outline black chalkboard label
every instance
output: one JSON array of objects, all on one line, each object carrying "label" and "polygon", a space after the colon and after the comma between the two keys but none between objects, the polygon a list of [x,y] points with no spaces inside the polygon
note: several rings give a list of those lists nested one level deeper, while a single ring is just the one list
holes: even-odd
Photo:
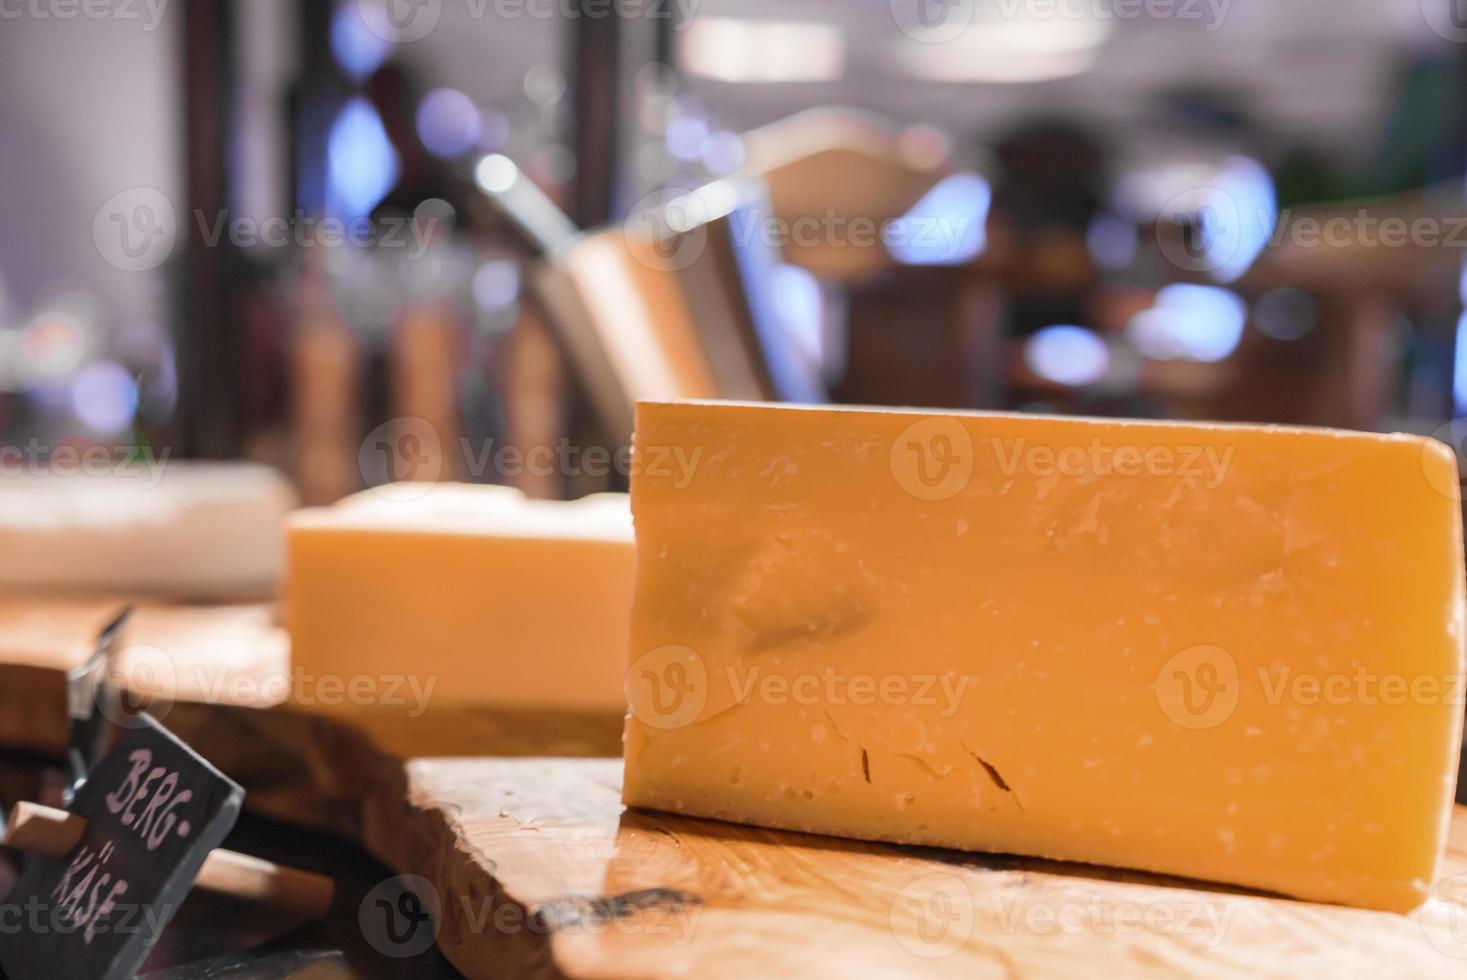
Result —
[{"label": "black chalkboard label", "polygon": [[71,782],[65,793],[65,801],[69,804],[92,768],[105,754],[112,720],[121,717],[121,702],[110,678],[114,646],[134,608],[129,604],[99,633],[93,653],[88,660],[67,672],[68,743],[67,762]]},{"label": "black chalkboard label", "polygon": [[0,963],[11,980],[64,977],[82,980],[124,980],[132,976],[186,895],[207,854],[219,846],[238,817],[244,791],[146,714],[141,712],[81,785],[68,809],[88,821],[82,841],[62,859],[28,855],[25,868],[0,913],[7,934],[0,940]]}]

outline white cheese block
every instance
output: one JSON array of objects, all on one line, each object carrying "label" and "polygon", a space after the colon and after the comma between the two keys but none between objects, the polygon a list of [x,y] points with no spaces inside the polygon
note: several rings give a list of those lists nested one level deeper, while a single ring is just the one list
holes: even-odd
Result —
[{"label": "white cheese block", "polygon": [[136,467],[105,474],[44,474],[0,475],[0,590],[15,592],[108,592],[184,599],[267,598],[274,596],[284,564],[283,518],[297,505],[295,493],[281,475],[267,466],[245,463],[168,462],[153,468]]}]

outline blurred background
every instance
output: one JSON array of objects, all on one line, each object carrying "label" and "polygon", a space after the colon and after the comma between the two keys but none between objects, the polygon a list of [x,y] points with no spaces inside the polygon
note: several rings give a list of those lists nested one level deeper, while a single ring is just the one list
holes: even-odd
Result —
[{"label": "blurred background", "polygon": [[720,397],[1291,423],[1440,433],[1467,405],[1464,154],[1467,136],[1467,9],[1452,0],[95,0],[35,0],[0,15],[0,438],[10,466],[154,456],[257,459],[285,470],[307,503],[324,503],[384,479],[421,477],[507,483],[548,498],[622,487],[635,398]]}]

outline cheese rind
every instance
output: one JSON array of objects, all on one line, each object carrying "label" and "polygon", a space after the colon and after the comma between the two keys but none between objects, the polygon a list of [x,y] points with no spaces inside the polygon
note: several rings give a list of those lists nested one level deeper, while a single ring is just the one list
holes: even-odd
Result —
[{"label": "cheese rind", "polygon": [[632,477],[639,560],[632,624],[624,798],[628,804],[804,831],[1132,867],[1364,907],[1408,911],[1426,898],[1445,842],[1462,728],[1463,559],[1455,458],[1432,440],[1315,430],[1132,423],[1015,416],[687,403],[639,406],[636,458],[677,451],[698,463],[690,477],[641,466]]},{"label": "cheese rind", "polygon": [[573,502],[532,501],[511,488],[452,484],[391,484],[350,497],[331,507],[298,511],[288,520],[286,609],[294,669],[318,682],[322,676],[358,681],[361,691],[384,692],[398,679],[410,679],[400,690],[429,693],[434,704],[475,703],[615,711],[622,705],[622,674],[634,559],[631,524],[625,494],[599,494]]}]

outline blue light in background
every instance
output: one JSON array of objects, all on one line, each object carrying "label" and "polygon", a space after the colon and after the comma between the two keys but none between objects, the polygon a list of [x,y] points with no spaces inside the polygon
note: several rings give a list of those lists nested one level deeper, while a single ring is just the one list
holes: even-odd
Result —
[{"label": "blue light in background", "polygon": [[1068,325],[1057,325],[1043,328],[1032,336],[1026,344],[1024,354],[1026,364],[1034,373],[1047,380],[1069,386],[1082,386],[1092,384],[1104,377],[1110,365],[1110,353],[1105,341],[1092,331],[1083,327]]},{"label": "blue light in background", "polygon": [[1208,363],[1224,360],[1234,352],[1242,340],[1247,320],[1247,304],[1238,294],[1224,288],[1189,284],[1171,284],[1158,291],[1152,307],[1133,318],[1126,330],[1144,357],[1160,360],[1187,360]]},{"label": "blue light in background", "polygon": [[450,158],[461,156],[476,146],[481,136],[482,118],[472,99],[461,91],[449,88],[438,88],[429,92],[420,103],[416,117],[418,134],[425,147],[439,157]]},{"label": "blue light in background", "polygon": [[[1232,283],[1247,272],[1272,237],[1278,222],[1277,198],[1272,178],[1262,164],[1252,158],[1236,156],[1225,160],[1216,178],[1216,192],[1213,205],[1199,215],[1205,240],[1217,248],[1212,277],[1221,283]],[[1231,227],[1208,227],[1211,222],[1233,225]]]},{"label": "blue light in background", "polygon": [[990,183],[977,173],[961,173],[946,177],[930,189],[907,213],[891,222],[883,231],[883,241],[892,257],[903,264],[919,266],[942,266],[963,264],[977,257],[986,248],[986,223],[992,199]]},{"label": "blue light in background", "polygon": [[1459,416],[1467,413],[1467,313],[1464,313],[1457,323],[1453,384],[1454,399],[1456,412]]},{"label": "blue light in background", "polygon": [[786,332],[800,347],[812,363],[821,364],[824,360],[823,342],[824,302],[820,286],[814,275],[803,268],[783,262],[773,268],[771,278],[772,299]]},{"label": "blue light in background", "polygon": [[113,362],[103,361],[88,366],[79,371],[73,380],[71,393],[73,410],[81,422],[102,435],[114,435],[127,429],[133,423],[138,403],[138,394],[135,380],[123,366]]},{"label": "blue light in background", "polygon": [[328,209],[338,216],[349,220],[369,213],[391,189],[399,175],[399,160],[375,109],[362,98],[354,98],[345,105],[332,126],[328,138]]},{"label": "blue light in background", "polygon": [[693,116],[685,116],[674,120],[668,125],[665,136],[668,152],[681,161],[690,161],[698,159],[709,134],[707,123],[700,118]]},{"label": "blue light in background", "polygon": [[380,37],[368,28],[361,14],[357,3],[342,3],[334,13],[330,30],[330,42],[336,61],[353,80],[360,81],[377,69],[383,62],[392,46],[390,42]]}]

